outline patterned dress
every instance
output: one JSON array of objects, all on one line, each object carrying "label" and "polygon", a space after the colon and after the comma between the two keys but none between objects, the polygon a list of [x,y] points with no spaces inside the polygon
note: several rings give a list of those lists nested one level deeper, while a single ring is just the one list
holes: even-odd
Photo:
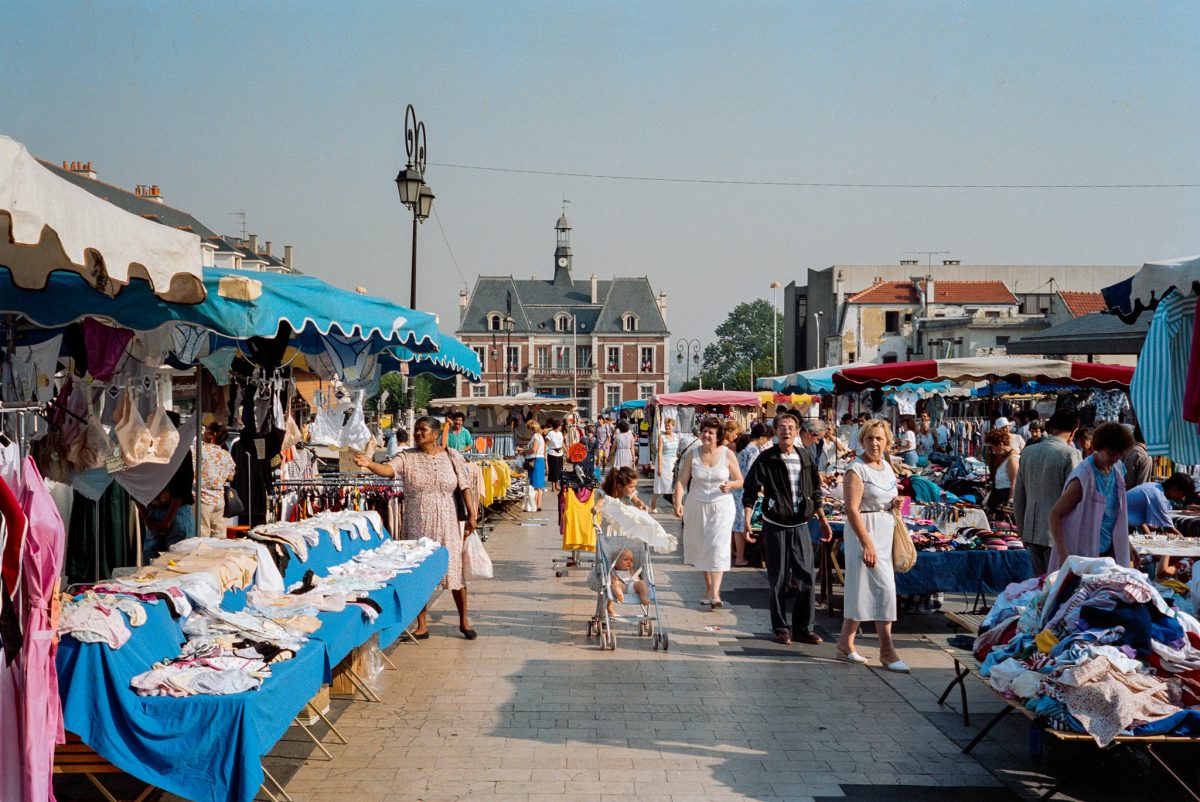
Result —
[{"label": "patterned dress", "polygon": [[454,488],[465,489],[472,487],[464,458],[453,449],[427,454],[414,448],[402,451],[386,463],[404,483],[404,511],[400,539],[417,539],[423,536],[438,542],[448,550],[448,571],[440,585],[443,589],[458,590],[464,587],[462,569],[463,524],[457,520],[453,496]]}]

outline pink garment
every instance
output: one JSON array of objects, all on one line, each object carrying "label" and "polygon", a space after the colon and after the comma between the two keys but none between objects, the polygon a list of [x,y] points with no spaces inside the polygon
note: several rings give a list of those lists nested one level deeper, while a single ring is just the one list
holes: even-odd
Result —
[{"label": "pink garment", "polygon": [[4,598],[0,600],[0,606],[6,607],[5,614],[16,614],[11,628],[4,623],[4,653],[0,655],[0,799],[5,801],[23,799],[21,777],[18,766],[22,765],[23,747],[20,694],[17,680],[20,667],[15,660],[10,662],[9,655],[15,657],[21,647],[20,618],[20,588],[6,584],[9,577],[20,583],[20,562],[27,525],[27,520],[17,500],[5,480],[0,477],[0,515],[4,520],[0,530],[0,548],[6,557],[10,552],[16,555],[15,565],[10,567],[8,561],[4,560],[3,571],[6,580],[0,590]]},{"label": "pink garment", "polygon": [[1182,409],[1182,415],[1185,420],[1192,422],[1200,422],[1200,335],[1200,297],[1197,301],[1197,312],[1191,344]]},{"label": "pink garment", "polygon": [[96,381],[106,382],[110,379],[125,356],[127,347],[134,334],[131,330],[106,325],[92,318],[85,318],[82,323],[84,341],[88,362],[88,371]]},{"label": "pink garment", "polygon": [[19,658],[18,685],[20,692],[23,736],[21,778],[23,799],[54,801],[52,774],[55,744],[65,743],[65,738],[55,659],[57,647],[57,583],[62,572],[66,534],[59,512],[32,457],[25,457],[19,500],[30,524],[24,554],[22,580],[25,605],[24,625],[25,645]]},{"label": "pink garment", "polygon": [[[1101,522],[1104,514],[1106,499],[1097,489],[1090,460],[1084,459],[1068,477],[1063,489],[1074,479],[1080,482],[1082,493],[1081,501],[1063,519],[1063,534],[1068,555],[1060,554],[1057,547],[1052,548],[1047,572],[1057,571],[1067,556],[1098,557]],[[1130,561],[1125,482],[1123,472],[1115,464],[1111,470],[1115,471],[1115,490],[1118,500],[1118,511],[1112,534],[1113,560],[1120,566],[1129,567]]]}]

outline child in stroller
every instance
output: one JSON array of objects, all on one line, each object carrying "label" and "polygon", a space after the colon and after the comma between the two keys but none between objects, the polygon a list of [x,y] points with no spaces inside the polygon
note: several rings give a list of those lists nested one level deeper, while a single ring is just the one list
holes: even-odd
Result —
[{"label": "child in stroller", "polygon": [[621,620],[622,616],[615,614],[614,602],[624,603],[626,595],[630,593],[636,593],[643,608],[643,615],[647,615],[650,602],[649,587],[646,581],[640,578],[641,572],[640,568],[635,571],[635,562],[632,550],[624,547],[614,562],[611,577],[611,585],[613,596],[607,603],[607,607],[610,618]]}]

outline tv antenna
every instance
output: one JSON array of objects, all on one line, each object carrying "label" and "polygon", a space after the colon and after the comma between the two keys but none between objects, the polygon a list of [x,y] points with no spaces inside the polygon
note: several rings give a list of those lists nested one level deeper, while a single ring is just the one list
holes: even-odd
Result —
[{"label": "tv antenna", "polygon": [[231,216],[240,217],[241,221],[241,233],[240,240],[247,240],[246,215],[245,209],[230,213]]},{"label": "tv antenna", "polygon": [[931,269],[932,263],[932,255],[944,255],[952,252],[948,250],[942,250],[940,251],[917,251],[903,252],[907,255],[925,255],[927,258],[927,268]]},{"label": "tv antenna", "polygon": [[570,203],[571,201],[565,197],[565,194],[562,201],[562,210],[565,215],[566,205]]}]

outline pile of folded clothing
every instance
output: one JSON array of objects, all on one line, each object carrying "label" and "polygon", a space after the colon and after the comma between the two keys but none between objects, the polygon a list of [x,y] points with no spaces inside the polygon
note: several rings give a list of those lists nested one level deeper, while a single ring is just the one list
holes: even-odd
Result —
[{"label": "pile of folded clothing", "polygon": [[1074,556],[1056,572],[1011,585],[998,597],[975,642],[975,654],[982,662],[981,672],[998,693],[1019,701],[1056,729],[1089,733],[1103,747],[1122,734],[1200,736],[1200,623],[1190,613],[1169,605],[1154,585],[1140,571],[1116,565],[1111,558],[1086,558]]}]

